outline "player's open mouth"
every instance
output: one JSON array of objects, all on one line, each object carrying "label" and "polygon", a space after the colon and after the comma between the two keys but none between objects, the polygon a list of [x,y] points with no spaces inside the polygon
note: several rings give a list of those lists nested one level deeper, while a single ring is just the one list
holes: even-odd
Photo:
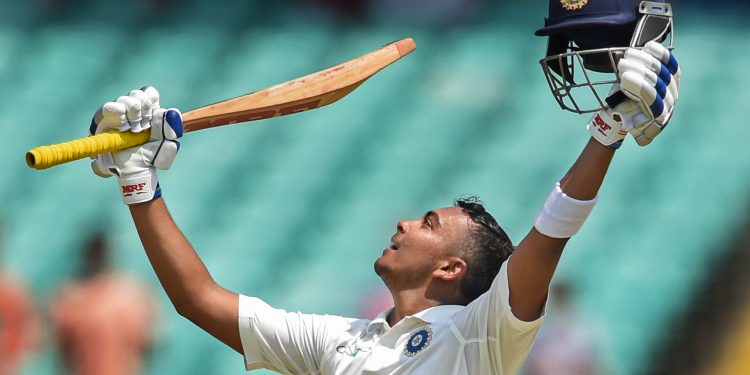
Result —
[{"label": "player's open mouth", "polygon": [[398,250],[400,246],[400,245],[396,240],[398,234],[394,234],[391,238],[391,244],[389,248],[393,250]]}]

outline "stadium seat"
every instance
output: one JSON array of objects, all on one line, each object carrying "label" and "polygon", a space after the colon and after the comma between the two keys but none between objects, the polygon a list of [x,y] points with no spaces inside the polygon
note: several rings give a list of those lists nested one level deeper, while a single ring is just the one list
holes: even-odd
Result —
[{"label": "stadium seat", "polygon": [[[59,282],[75,274],[78,251],[88,232],[98,225],[115,228],[110,234],[120,266],[158,286],[136,238],[127,210],[119,204],[113,181],[98,181],[84,161],[39,172],[26,169],[21,158],[28,147],[83,136],[95,106],[148,83],[161,89],[163,105],[186,110],[273,85],[345,61],[407,34],[416,37],[417,52],[377,75],[339,103],[306,114],[188,134],[174,168],[160,177],[171,212],[222,286],[257,296],[288,310],[355,315],[379,281],[371,266],[393,234],[397,220],[416,217],[459,196],[480,195],[516,243],[526,234],[551,185],[564,174],[585,142],[588,117],[564,113],[554,101],[536,62],[544,49],[544,39],[530,39],[532,12],[502,4],[481,22],[437,33],[397,25],[295,22],[273,13],[281,6],[249,1],[232,8],[199,1],[187,1],[160,23],[101,22],[101,16],[114,9],[111,4],[88,1],[75,5],[55,23],[44,23],[44,13],[24,3],[0,5],[0,18],[10,23],[0,29],[0,129],[0,148],[12,156],[0,158],[6,183],[0,184],[0,196],[8,226],[4,264],[25,276],[40,299],[50,296]],[[736,207],[748,207],[750,156],[734,110],[746,106],[750,97],[741,78],[715,80],[725,70],[740,70],[749,57],[746,50],[726,47],[747,41],[748,31],[729,24],[709,28],[687,24],[681,26],[678,55],[688,75],[673,123],[651,147],[641,149],[629,138],[618,153],[593,214],[579,235],[571,240],[556,277],[570,282],[577,290],[576,310],[606,338],[601,348],[608,368],[618,375],[640,374],[709,271],[704,267],[722,254],[727,239],[747,215]],[[240,359],[168,309],[148,372],[189,374],[242,371]],[[53,373],[49,351],[29,373]],[[141,6],[123,10],[122,17],[141,17],[149,11]],[[719,52],[730,55],[725,67],[709,59]],[[260,19],[277,16],[281,26]]]}]

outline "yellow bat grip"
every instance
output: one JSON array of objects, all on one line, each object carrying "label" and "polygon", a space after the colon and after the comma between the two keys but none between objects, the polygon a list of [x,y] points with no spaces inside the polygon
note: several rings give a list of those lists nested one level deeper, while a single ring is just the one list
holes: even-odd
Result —
[{"label": "yellow bat grip", "polygon": [[57,144],[37,147],[31,150],[26,153],[26,162],[29,167],[39,170],[45,169],[53,166],[84,158],[137,146],[148,142],[150,135],[150,130],[144,131],[140,133],[124,132],[120,132],[116,130],[111,131],[96,135]]}]

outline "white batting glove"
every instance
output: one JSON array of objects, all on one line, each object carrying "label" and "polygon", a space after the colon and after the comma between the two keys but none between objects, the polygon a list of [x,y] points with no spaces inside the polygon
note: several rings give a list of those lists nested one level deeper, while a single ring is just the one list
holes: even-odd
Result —
[{"label": "white batting glove", "polygon": [[[613,108],[605,108],[597,112],[587,126],[592,137],[604,145],[617,150],[621,145],[628,132],[628,128],[624,119],[631,118],[641,112],[640,107],[633,101],[627,98]],[[610,92],[610,96],[619,91],[619,84],[614,84]],[[644,115],[643,119],[647,118]]]},{"label": "white batting glove", "polygon": [[681,71],[676,59],[668,49],[659,43],[651,41],[641,50],[637,49],[628,49],[618,63],[621,90],[628,97],[639,104],[643,113],[648,117],[646,121],[635,121],[628,130],[640,146],[647,146],[666,127],[672,116],[678,98],[680,81]]},{"label": "white batting glove", "polygon": [[155,168],[167,170],[173,162],[180,145],[177,139],[182,136],[182,120],[180,110],[159,108],[159,92],[151,86],[138,90],[132,90],[128,96],[121,96],[116,101],[105,103],[95,114],[89,130],[90,134],[98,134],[113,129],[136,132],[150,131],[150,141],[145,144],[116,152],[99,155],[91,164],[94,172],[101,177],[117,176],[124,202],[128,205],[150,201],[161,196],[161,191],[156,174]]},{"label": "white batting glove", "polygon": [[605,108],[595,115],[588,127],[593,137],[603,144],[618,149],[628,132],[634,137],[639,145],[646,146],[664,129],[671,118],[678,95],[680,74],[680,69],[675,58],[667,48],[656,42],[648,42],[643,50],[633,48],[626,50],[624,57],[618,61],[618,72],[620,83],[613,86],[610,96],[619,91],[627,97],[612,108]]}]

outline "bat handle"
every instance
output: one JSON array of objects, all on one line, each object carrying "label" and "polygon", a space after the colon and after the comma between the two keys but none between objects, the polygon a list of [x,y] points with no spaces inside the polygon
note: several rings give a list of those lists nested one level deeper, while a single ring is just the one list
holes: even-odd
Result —
[{"label": "bat handle", "polygon": [[27,165],[32,168],[39,170],[46,169],[53,166],[88,157],[92,157],[103,153],[116,151],[144,144],[148,142],[150,135],[150,130],[144,131],[139,133],[125,132],[120,132],[116,130],[111,131],[96,135],[51,145],[37,147],[27,152],[25,157]]}]

